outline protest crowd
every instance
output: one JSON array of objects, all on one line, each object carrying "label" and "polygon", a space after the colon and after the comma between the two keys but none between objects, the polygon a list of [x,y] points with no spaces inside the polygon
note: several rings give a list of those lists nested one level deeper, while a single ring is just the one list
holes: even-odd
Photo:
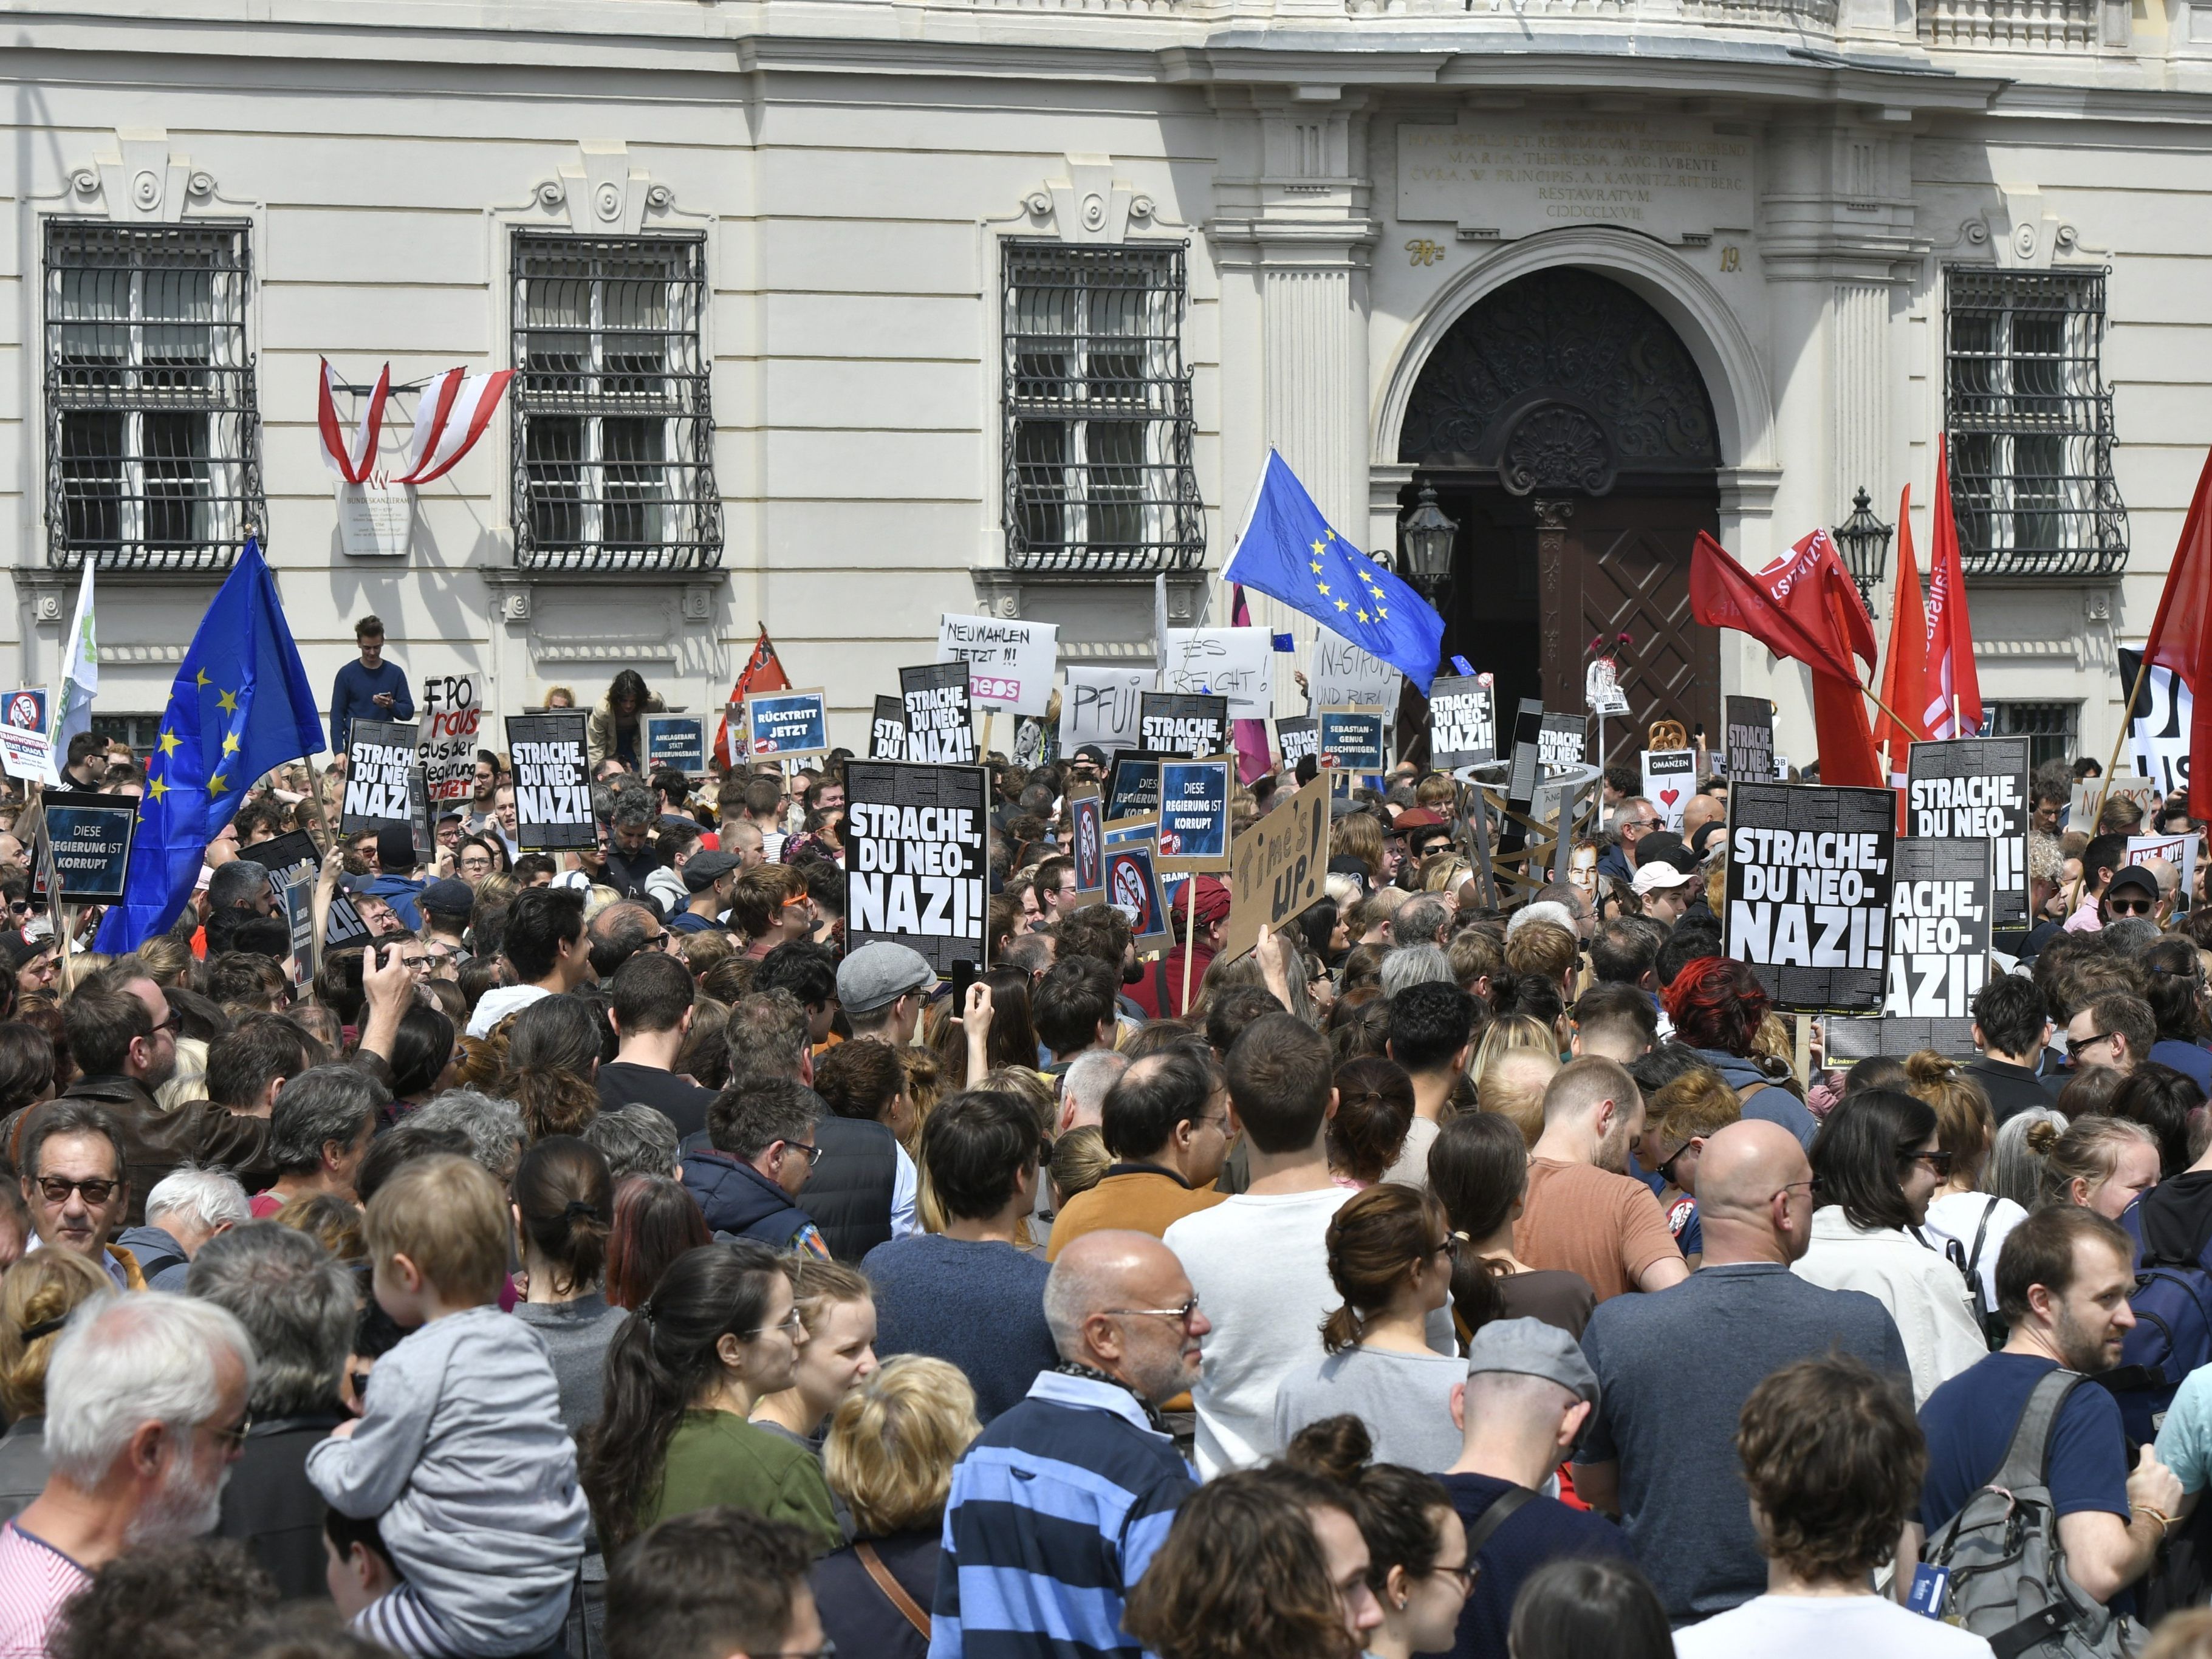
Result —
[{"label": "protest crowd", "polygon": [[[636,673],[481,728],[451,790],[419,788],[409,681],[372,617],[331,700],[333,753],[243,767],[205,840],[179,843],[167,799],[195,657],[152,754],[78,733],[0,832],[0,1656],[629,1658],[1654,1659],[2212,1655],[2212,999],[2203,828],[2185,796],[2123,796],[2093,757],[1963,783],[1968,744],[1917,745],[1904,790],[1826,789],[1662,732],[1585,767],[1548,747],[1549,806],[1421,731],[1372,770],[1325,751],[1237,757],[1207,697],[1166,711],[1176,744],[1004,754],[939,718],[949,764],[805,744],[796,759],[719,732],[692,768],[655,763],[663,698]],[[72,904],[61,813],[125,798],[141,813],[127,897]],[[2009,800],[1952,873],[1940,817],[1968,799]],[[1489,711],[1484,760],[1536,744]],[[916,709],[959,706],[927,672]]]}]

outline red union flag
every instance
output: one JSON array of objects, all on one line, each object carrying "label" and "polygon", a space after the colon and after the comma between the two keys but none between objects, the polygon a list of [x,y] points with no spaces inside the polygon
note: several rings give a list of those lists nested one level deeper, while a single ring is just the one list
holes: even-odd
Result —
[{"label": "red union flag", "polygon": [[1926,604],[1926,659],[1922,708],[1917,712],[1929,737],[1941,739],[1962,738],[1979,732],[1984,717],[1960,551],[1948,478],[1948,458],[1944,438],[1939,434],[1930,579]]},{"label": "red union flag", "polygon": [[[763,627],[760,629],[753,651],[738,677],[726,703],[741,707],[748,694],[790,690],[792,685],[781,665],[773,643]],[[714,743],[714,752],[724,757],[726,764],[735,766],[744,757],[732,741],[726,711],[717,725]]]},{"label": "red union flag", "polygon": [[[2143,654],[2145,664],[2166,668],[2187,686],[2192,698],[2188,750],[2194,757],[2212,752],[2212,690],[2200,676],[2212,662],[2212,455],[2209,455],[2186,516]],[[2193,816],[2212,817],[2212,773],[2201,772],[2192,764],[2190,775],[2191,808]]]}]

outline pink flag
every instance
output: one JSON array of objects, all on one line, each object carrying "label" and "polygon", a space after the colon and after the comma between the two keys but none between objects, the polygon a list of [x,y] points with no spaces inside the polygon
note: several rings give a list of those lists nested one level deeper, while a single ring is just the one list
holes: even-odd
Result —
[{"label": "pink flag", "polygon": [[[1232,740],[1237,757],[1237,771],[1240,782],[1249,784],[1266,775],[1271,764],[1267,721],[1263,719],[1239,719],[1232,722]],[[1251,627],[1249,606],[1242,584],[1232,586],[1231,627]]]}]

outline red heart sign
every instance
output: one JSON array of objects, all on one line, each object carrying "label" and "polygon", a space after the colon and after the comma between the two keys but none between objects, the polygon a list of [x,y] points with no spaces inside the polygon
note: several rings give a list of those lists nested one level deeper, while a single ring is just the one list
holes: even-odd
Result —
[{"label": "red heart sign", "polygon": [[1673,788],[1660,792],[1660,799],[1663,805],[1670,809],[1680,797],[1680,791]]}]

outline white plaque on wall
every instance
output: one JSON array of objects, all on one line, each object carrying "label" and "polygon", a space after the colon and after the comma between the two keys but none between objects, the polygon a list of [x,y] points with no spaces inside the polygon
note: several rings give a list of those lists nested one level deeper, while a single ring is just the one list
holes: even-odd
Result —
[{"label": "white plaque on wall", "polygon": [[1462,112],[1455,125],[1398,125],[1398,216],[1404,222],[1450,222],[1463,229],[1509,240],[1573,225],[1612,224],[1668,240],[1752,225],[1754,208],[1750,139],[1717,132],[1711,121],[1664,116],[1481,111]]},{"label": "white plaque on wall", "polygon": [[402,485],[372,483],[356,484],[341,482],[337,484],[337,520],[343,550],[350,556],[405,556],[410,550],[412,503],[410,489]]}]

